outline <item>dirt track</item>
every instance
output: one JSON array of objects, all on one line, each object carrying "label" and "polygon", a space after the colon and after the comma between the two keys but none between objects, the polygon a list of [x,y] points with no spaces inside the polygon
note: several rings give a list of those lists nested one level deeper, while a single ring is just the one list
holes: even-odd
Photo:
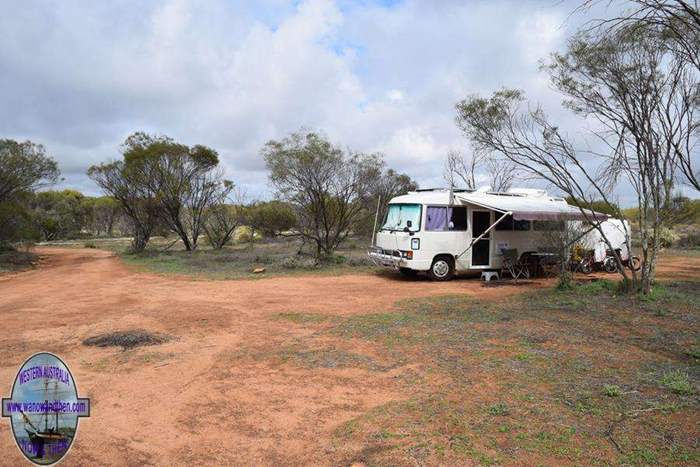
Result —
[{"label": "dirt track", "polygon": [[[92,398],[92,417],[81,421],[78,438],[64,465],[326,464],[343,462],[331,440],[333,430],[344,422],[390,400],[403,398],[393,380],[402,367],[386,372],[372,372],[361,369],[306,369],[291,365],[271,365],[268,359],[254,357],[291,344],[314,331],[275,317],[281,311],[339,315],[390,310],[397,300],[419,296],[464,293],[495,298],[520,291],[522,287],[485,287],[473,280],[423,284],[387,275],[304,276],[232,281],[194,281],[135,272],[105,251],[44,249],[39,251],[45,258],[38,270],[0,277],[0,392],[7,396],[19,365],[28,355],[41,350],[56,352],[68,363],[83,395]],[[86,338],[106,331],[140,328],[172,335],[176,339],[167,344],[130,351],[88,348],[80,343]],[[12,440],[8,421],[0,422],[0,465],[14,465],[23,461]],[[370,344],[358,343],[355,352],[372,355]],[[328,337],[322,337],[324,345],[347,345]]]},{"label": "dirt track", "polygon": [[[466,293],[493,296],[517,292],[515,287],[486,288],[476,281],[431,282],[428,287],[393,276],[365,275],[284,277],[244,281],[195,281],[134,272],[110,253],[98,250],[68,250],[46,249],[38,251],[45,258],[38,270],[0,277],[0,314],[3,324],[0,334],[0,389],[8,393],[19,364],[30,354],[44,350],[55,352],[66,360],[79,384],[80,392],[92,399],[92,418],[82,420],[79,437],[64,465],[112,465],[237,463],[254,464],[328,462],[334,457],[328,440],[333,429],[341,423],[391,399],[402,398],[392,390],[393,373],[375,374],[358,370],[306,370],[260,364],[247,367],[233,366],[231,356],[248,348],[273,348],[294,342],[304,330],[274,316],[281,312],[326,313],[336,315],[389,310],[397,300],[435,294]],[[87,348],[80,343],[86,338],[109,330],[139,328],[175,335],[176,342],[125,353],[119,350]],[[0,463],[14,464],[22,460],[13,443],[7,421],[0,424],[0,451],[9,453]]]}]

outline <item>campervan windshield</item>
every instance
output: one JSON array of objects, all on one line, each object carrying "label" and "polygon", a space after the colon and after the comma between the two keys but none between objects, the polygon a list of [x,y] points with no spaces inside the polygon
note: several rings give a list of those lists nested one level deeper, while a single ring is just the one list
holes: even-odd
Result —
[{"label": "campervan windshield", "polygon": [[[421,204],[402,204],[390,204],[388,210],[386,221],[381,230],[402,231],[408,227],[410,231],[415,232],[420,230],[421,212]],[[410,228],[408,225],[410,220]]]}]

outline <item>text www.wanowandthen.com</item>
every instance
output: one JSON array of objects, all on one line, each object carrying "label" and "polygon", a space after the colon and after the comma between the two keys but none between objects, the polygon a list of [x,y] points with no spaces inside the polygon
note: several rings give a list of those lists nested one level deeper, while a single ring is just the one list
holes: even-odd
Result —
[{"label": "text www.wanowandthen.com", "polygon": [[87,403],[83,401],[73,401],[53,400],[55,401],[31,402],[8,402],[6,406],[8,413],[44,413],[48,412],[69,413],[84,413],[87,409]]}]

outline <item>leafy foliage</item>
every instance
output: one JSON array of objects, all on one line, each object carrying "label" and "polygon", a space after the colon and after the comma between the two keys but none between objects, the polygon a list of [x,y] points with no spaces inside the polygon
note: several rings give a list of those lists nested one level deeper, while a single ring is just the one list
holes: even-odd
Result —
[{"label": "leafy foliage", "polygon": [[278,235],[283,232],[291,229],[296,225],[297,221],[295,213],[291,205],[281,201],[274,200],[267,202],[260,202],[254,203],[246,207],[245,212],[245,216],[246,224],[266,236],[271,237]]},{"label": "leafy foliage", "polygon": [[329,257],[348,235],[353,224],[362,216],[365,201],[370,195],[372,186],[381,172],[381,156],[346,152],[335,146],[320,134],[301,130],[280,141],[270,140],[263,149],[263,155],[270,173],[270,180],[284,201],[289,202],[294,208],[297,220],[297,228],[302,236],[314,244],[317,256]]},{"label": "leafy foliage", "polygon": [[127,138],[122,146],[123,160],[91,167],[87,173],[106,193],[118,201],[131,222],[134,233],[134,250],[143,251],[159,220],[179,236],[188,251],[196,249],[200,234],[204,229],[206,214],[212,205],[224,203],[228,195],[233,189],[233,184],[223,179],[221,171],[217,169],[218,155],[215,150],[199,145],[189,147],[164,136],[156,136],[138,132]]},{"label": "leafy foliage", "polygon": [[8,139],[0,139],[0,202],[3,202],[23,193],[32,192],[56,181],[60,174],[56,161],[47,155],[43,146],[30,141],[18,142]]}]

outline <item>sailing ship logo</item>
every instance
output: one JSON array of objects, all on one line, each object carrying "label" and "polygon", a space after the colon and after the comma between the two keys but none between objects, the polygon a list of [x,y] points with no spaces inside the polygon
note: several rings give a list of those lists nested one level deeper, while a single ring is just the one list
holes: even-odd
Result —
[{"label": "sailing ship logo", "polygon": [[90,399],[78,397],[78,390],[72,375],[66,364],[56,355],[44,351],[31,356],[21,365],[13,384],[11,398],[2,398],[2,417],[9,417],[14,438],[22,454],[31,462],[37,465],[51,465],[61,460],[68,452],[76,436],[79,418],[90,416]]}]

